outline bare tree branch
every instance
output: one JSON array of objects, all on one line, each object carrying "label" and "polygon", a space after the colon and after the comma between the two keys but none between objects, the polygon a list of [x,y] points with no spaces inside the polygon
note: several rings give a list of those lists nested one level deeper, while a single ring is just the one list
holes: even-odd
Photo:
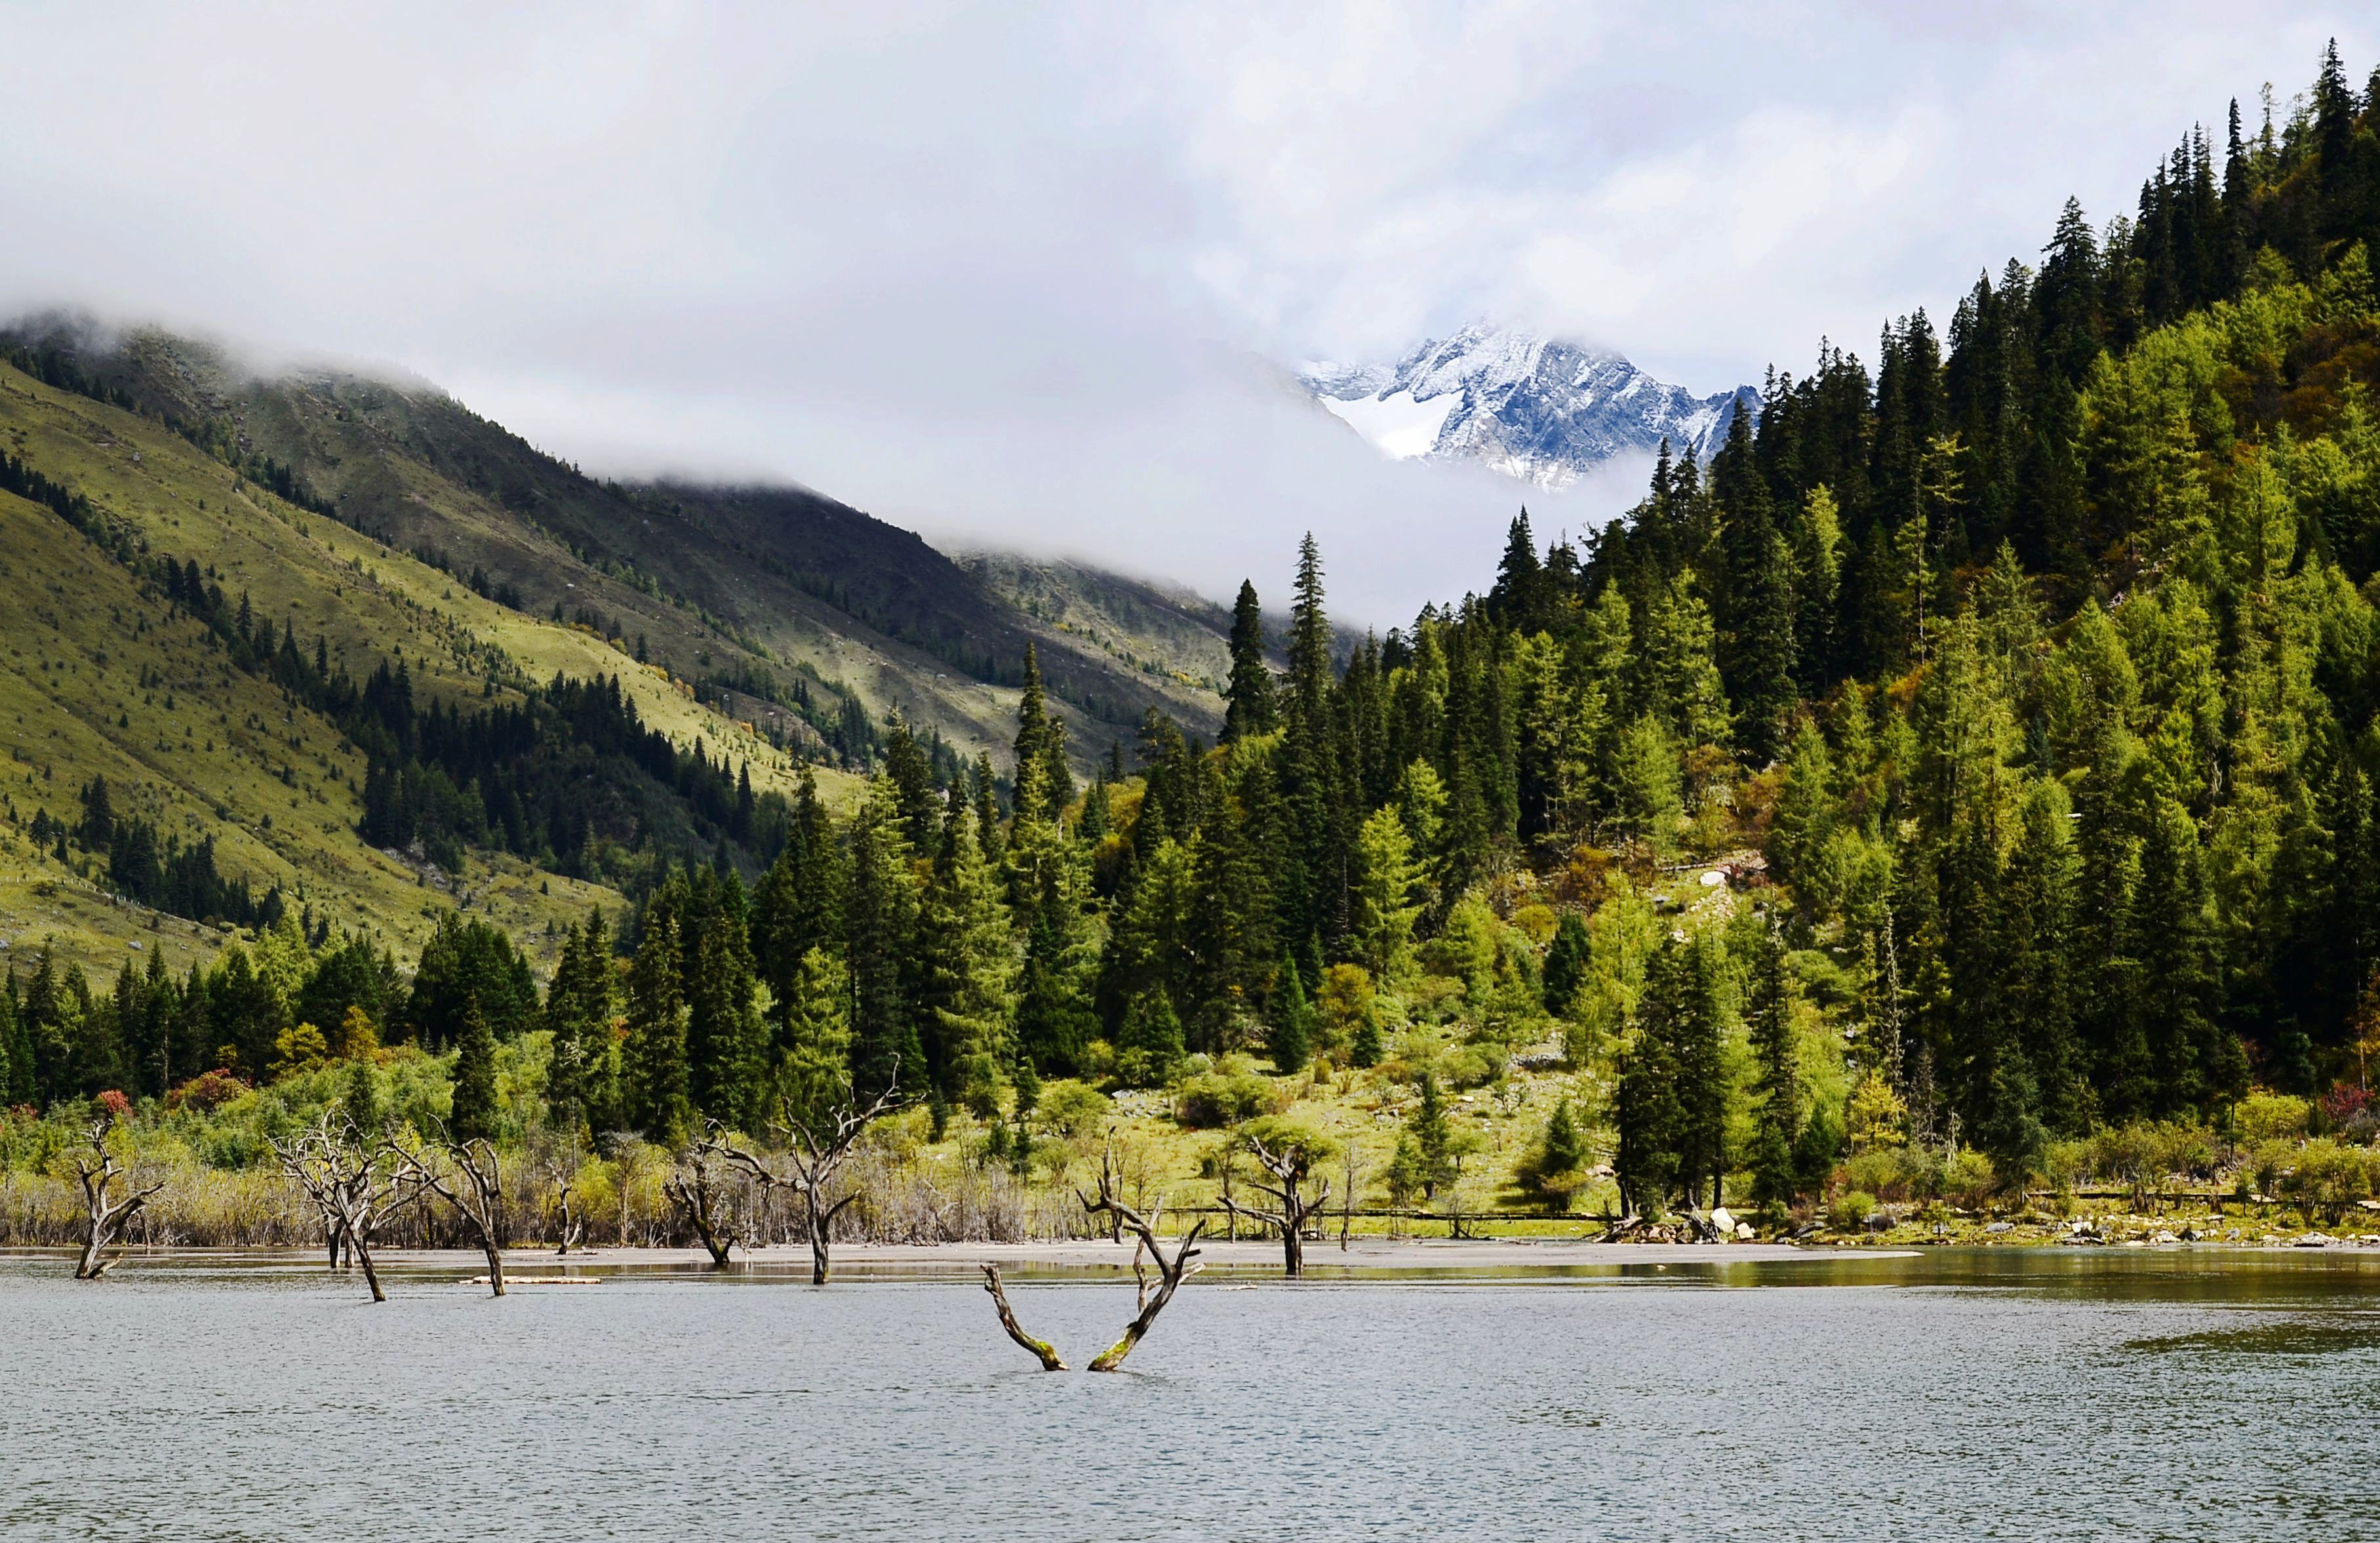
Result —
[{"label": "bare tree branch", "polygon": [[406,1185],[407,1157],[384,1136],[368,1137],[349,1121],[335,1128],[327,1111],[317,1123],[288,1140],[269,1141],[285,1172],[335,1227],[334,1253],[343,1240],[362,1268],[373,1302],[387,1301],[370,1249],[373,1232],[393,1214],[417,1200],[419,1191]]},{"label": "bare tree branch", "polygon": [[[721,1141],[717,1148],[722,1158],[767,1186],[787,1190],[801,1198],[813,1266],[812,1280],[817,1286],[828,1283],[831,1272],[832,1223],[841,1211],[860,1197],[857,1190],[829,1198],[858,1140],[875,1121],[905,1102],[891,1086],[864,1108],[859,1106],[850,1081],[844,1080],[842,1096],[821,1114],[804,1118],[787,1100],[781,1107],[782,1116],[771,1126],[785,1141],[787,1150],[772,1160]],[[783,1163],[783,1170],[771,1166],[771,1160]]]},{"label": "bare tree branch", "polygon": [[[1190,1263],[1199,1253],[1195,1245],[1207,1225],[1204,1217],[1195,1222],[1170,1258],[1159,1241],[1155,1221],[1161,1218],[1161,1205],[1146,1217],[1119,1198],[1112,1138],[1102,1156],[1097,1201],[1076,1190],[1087,1213],[1107,1215],[1117,1228],[1132,1232],[1138,1240],[1134,1260],[1140,1285],[1138,1311],[1121,1339],[1091,1362],[1087,1369],[1096,1372],[1116,1371],[1147,1332],[1184,1281],[1199,1268]],[[1160,1270],[1160,1284],[1153,1295],[1148,1293],[1145,1275],[1139,1273],[1139,1257],[1144,1250]]]},{"label": "bare tree branch", "polygon": [[113,1194],[117,1182],[127,1176],[124,1169],[105,1145],[108,1123],[101,1120],[89,1128],[89,1142],[97,1161],[77,1159],[77,1168],[86,1201],[87,1225],[85,1245],[76,1272],[76,1280],[98,1282],[124,1257],[120,1249],[114,1258],[102,1258],[106,1249],[115,1245],[130,1223],[164,1185],[164,1180],[120,1197]]},{"label": "bare tree branch", "polygon": [[457,1142],[442,1127],[434,1149],[452,1165],[452,1174],[443,1172],[426,1150],[403,1153],[405,1176],[419,1188],[424,1188],[444,1199],[470,1228],[488,1262],[488,1281],[494,1297],[506,1295],[502,1253],[504,1244],[502,1169],[494,1146],[484,1137]]},{"label": "bare tree branch", "polygon": [[999,1268],[986,1262],[981,1268],[986,1279],[985,1288],[994,1300],[1001,1323],[1011,1339],[1038,1358],[1044,1372],[1064,1371],[1069,1369],[1049,1343],[1032,1338],[1022,1330],[1015,1318],[1004,1292]]}]

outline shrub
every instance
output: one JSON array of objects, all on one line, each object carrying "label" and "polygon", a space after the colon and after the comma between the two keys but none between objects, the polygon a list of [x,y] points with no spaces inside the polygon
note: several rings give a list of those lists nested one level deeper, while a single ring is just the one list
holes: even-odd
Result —
[{"label": "shrub", "polygon": [[1829,1221],[1837,1230],[1854,1231],[1864,1225],[1876,1210],[1876,1199],[1873,1194],[1861,1189],[1852,1189],[1838,1197],[1829,1209]]},{"label": "shrub", "polygon": [[1036,1107],[1039,1117],[1049,1127],[1064,1136],[1077,1138],[1095,1133],[1112,1107],[1111,1099],[1083,1082],[1067,1079],[1046,1084]]},{"label": "shrub", "polygon": [[1998,1176],[1991,1161],[1985,1154],[1972,1148],[1960,1150],[1944,1167],[1941,1182],[1941,1193],[1971,1209],[1998,1187]]},{"label": "shrub", "polygon": [[1220,1070],[1189,1076],[1178,1087],[1175,1115],[1182,1124],[1194,1128],[1213,1128],[1238,1124],[1273,1111],[1279,1100],[1268,1080],[1245,1072],[1235,1074]]},{"label": "shrub", "polygon": [[164,1104],[169,1111],[188,1108],[201,1114],[209,1113],[249,1092],[249,1088],[244,1081],[226,1069],[218,1068],[200,1075],[169,1090]]},{"label": "shrub", "polygon": [[2236,1105],[2233,1114],[2234,1137],[2242,1145],[2252,1146],[2270,1139],[2297,1139],[2305,1134],[2312,1108],[2305,1100],[2260,1088]]}]

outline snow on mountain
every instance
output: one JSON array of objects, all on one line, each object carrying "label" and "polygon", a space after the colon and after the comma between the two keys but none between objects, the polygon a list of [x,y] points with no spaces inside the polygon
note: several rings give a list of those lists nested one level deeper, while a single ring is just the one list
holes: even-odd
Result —
[{"label": "snow on mountain", "polygon": [[1427,341],[1390,366],[1309,362],[1298,371],[1300,381],[1319,403],[1391,458],[1474,459],[1513,477],[1549,488],[1560,488],[1615,456],[1655,450],[1665,436],[1679,455],[1690,446],[1705,461],[1723,439],[1740,395],[1757,411],[1759,395],[1749,387],[1703,397],[1654,379],[1617,355],[1480,322],[1440,341]]}]

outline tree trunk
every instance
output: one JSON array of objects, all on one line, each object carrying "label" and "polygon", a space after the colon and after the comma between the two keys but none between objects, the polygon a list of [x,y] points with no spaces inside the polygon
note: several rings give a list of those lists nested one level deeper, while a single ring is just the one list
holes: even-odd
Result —
[{"label": "tree trunk", "polygon": [[356,1256],[364,1272],[372,1301],[376,1303],[385,1303],[388,1299],[380,1281],[368,1242],[360,1237],[355,1237],[351,1230]]},{"label": "tree trunk", "polygon": [[832,1210],[821,1211],[814,1195],[805,1195],[808,1236],[813,1261],[812,1283],[821,1287],[829,1282],[831,1268],[830,1254]]},{"label": "tree trunk", "polygon": [[500,1297],[506,1294],[502,1252],[492,1233],[482,1232],[481,1238],[483,1251],[488,1262],[489,1282],[492,1295]]},{"label": "tree trunk", "polygon": [[1303,1252],[1300,1223],[1303,1214],[1293,1189],[1285,1209],[1286,1223],[1282,1229],[1285,1275],[1291,1279],[1302,1276]]},{"label": "tree trunk", "polygon": [[1004,1330],[1013,1341],[1037,1357],[1044,1371],[1064,1371],[1068,1369],[1050,1343],[1031,1337],[1022,1330],[1005,1295],[998,1268],[989,1263],[980,1266],[986,1279],[985,1290],[994,1299],[999,1318]]}]

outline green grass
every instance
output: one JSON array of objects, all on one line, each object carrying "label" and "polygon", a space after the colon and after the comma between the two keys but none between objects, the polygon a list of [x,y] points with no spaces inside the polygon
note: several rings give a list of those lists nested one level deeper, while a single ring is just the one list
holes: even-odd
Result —
[{"label": "green grass", "polygon": [[[338,925],[359,928],[409,955],[436,909],[461,897],[427,887],[410,866],[368,848],[355,832],[365,761],[332,726],[225,662],[200,625],[142,595],[133,576],[45,508],[0,494],[0,792],[17,809],[17,825],[0,827],[0,932],[15,956],[52,937],[66,956],[111,969],[139,942],[163,948],[176,966],[212,953],[219,934],[106,900],[91,878],[30,844],[21,832],[38,808],[70,822],[79,817],[79,791],[94,774],[107,778],[119,815],[141,814],[187,843],[212,835],[220,869],[261,890],[276,882]],[[540,678],[618,674],[648,722],[676,739],[749,760],[756,789],[790,791],[797,763],[585,631],[528,618],[470,593],[436,570],[264,493],[161,427],[0,369],[0,447],[132,523],[156,552],[216,569],[227,596],[247,592],[258,615],[316,636],[358,675],[401,652],[414,674],[418,699],[480,700],[492,662]],[[464,884],[468,902],[542,956],[546,926],[621,896],[505,857],[475,857]],[[848,802],[856,779],[823,772],[828,797]]]}]

